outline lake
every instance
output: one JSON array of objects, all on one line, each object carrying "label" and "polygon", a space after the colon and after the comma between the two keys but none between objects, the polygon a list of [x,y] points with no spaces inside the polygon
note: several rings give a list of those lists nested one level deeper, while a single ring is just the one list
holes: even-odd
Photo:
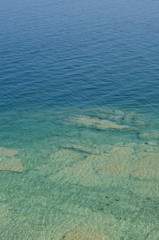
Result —
[{"label": "lake", "polygon": [[137,240],[159,240],[158,224],[159,220],[159,43],[159,1],[155,0],[136,1],[84,0],[79,1],[67,0],[45,0],[25,0],[6,1],[2,0],[0,6],[0,136],[0,240]]}]

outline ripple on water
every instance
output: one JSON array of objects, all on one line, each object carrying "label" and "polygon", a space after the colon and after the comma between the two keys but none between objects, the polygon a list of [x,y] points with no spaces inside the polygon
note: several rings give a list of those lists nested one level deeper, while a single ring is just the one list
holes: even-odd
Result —
[{"label": "ripple on water", "polygon": [[[45,113],[29,113],[27,124],[36,123],[36,119],[39,119],[39,126],[31,129],[29,132],[24,132],[23,137],[14,139],[14,147],[12,141],[6,144],[6,147],[0,147],[0,169],[3,177],[2,178],[1,192],[4,196],[0,201],[2,214],[0,218],[3,223],[3,231],[0,232],[2,239],[16,239],[21,240],[22,236],[26,236],[26,239],[41,240],[47,239],[68,240],[73,240],[77,239],[82,240],[90,239],[94,240],[99,239],[103,240],[110,239],[118,240],[127,237],[127,239],[145,239],[149,234],[153,236],[158,234],[157,226],[158,218],[158,199],[159,155],[158,138],[152,139],[152,135],[146,135],[146,139],[139,137],[139,133],[149,132],[147,121],[142,115],[143,124],[139,124],[133,119],[139,119],[137,113],[133,113],[126,125],[122,118],[112,118],[112,112],[117,116],[123,116],[125,120],[127,112],[112,109],[100,111],[107,114],[96,117],[97,109],[91,110],[86,113],[75,114],[71,111],[63,116],[63,112],[57,113],[53,111],[47,111],[46,114],[49,117],[45,119]],[[20,126],[26,128],[26,114],[22,114],[21,123],[25,123]],[[33,139],[29,143],[27,138],[31,135]],[[39,128],[43,133],[39,138]],[[49,123],[49,133],[47,127]],[[53,118],[53,122],[49,121]],[[62,121],[65,117],[66,121]]]}]

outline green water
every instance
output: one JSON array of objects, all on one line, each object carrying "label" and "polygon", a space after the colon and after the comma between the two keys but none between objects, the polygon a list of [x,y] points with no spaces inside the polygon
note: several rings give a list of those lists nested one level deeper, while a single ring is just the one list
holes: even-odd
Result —
[{"label": "green water", "polygon": [[0,240],[63,240],[105,240],[109,239],[118,240],[159,240],[159,225],[159,184],[158,180],[159,174],[159,135],[157,119],[157,114],[139,113],[107,108],[95,108],[71,109],[65,109],[37,111],[6,112],[0,120],[1,125],[0,172]]},{"label": "green water", "polygon": [[159,240],[159,107],[159,41],[159,1],[153,0],[115,0],[79,0],[52,0],[0,0],[0,7],[0,167],[0,240]]}]

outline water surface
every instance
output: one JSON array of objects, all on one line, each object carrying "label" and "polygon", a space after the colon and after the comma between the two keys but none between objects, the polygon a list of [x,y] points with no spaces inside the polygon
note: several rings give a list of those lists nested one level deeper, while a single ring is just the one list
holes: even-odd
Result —
[{"label": "water surface", "polygon": [[142,1],[98,1],[94,0],[78,1],[67,0],[43,1],[5,1],[1,0],[0,12],[0,111],[0,239],[5,240],[78,240],[108,240],[137,240],[159,240],[158,226],[159,220],[158,210],[159,204],[159,120],[159,66],[159,46],[158,42],[159,32],[159,2],[151,0]]}]

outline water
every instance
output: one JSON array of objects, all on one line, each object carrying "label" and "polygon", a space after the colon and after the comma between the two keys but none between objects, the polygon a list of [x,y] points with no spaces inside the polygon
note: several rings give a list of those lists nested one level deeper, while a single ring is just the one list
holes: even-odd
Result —
[{"label": "water", "polygon": [[0,6],[0,109],[0,240],[7,240],[89,240],[123,240],[138,239],[142,240],[159,239],[158,225],[159,221],[158,209],[159,197],[159,185],[158,181],[159,173],[159,71],[159,46],[158,42],[159,34],[159,2],[151,0],[142,1],[88,1],[57,0],[37,1],[5,1],[1,0]]}]

